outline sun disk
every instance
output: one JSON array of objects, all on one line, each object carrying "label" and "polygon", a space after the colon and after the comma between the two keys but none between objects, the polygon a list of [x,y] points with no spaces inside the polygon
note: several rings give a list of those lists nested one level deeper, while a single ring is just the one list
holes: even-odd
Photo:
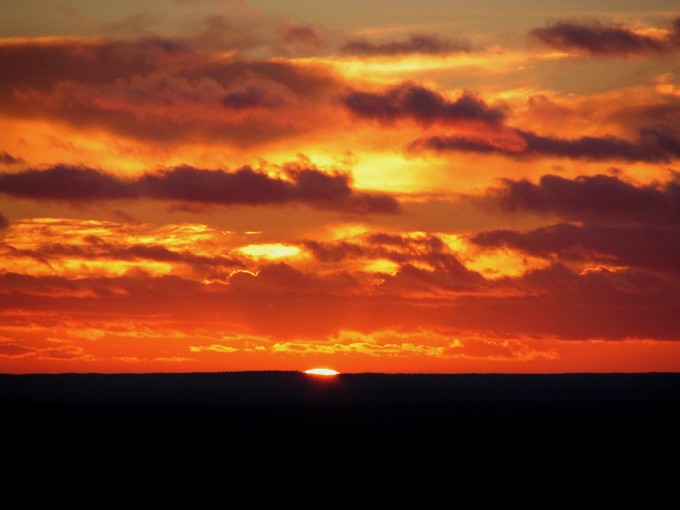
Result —
[{"label": "sun disk", "polygon": [[312,368],[314,369],[309,369],[304,371],[304,373],[309,375],[326,376],[334,376],[339,375],[338,371],[326,368]]}]

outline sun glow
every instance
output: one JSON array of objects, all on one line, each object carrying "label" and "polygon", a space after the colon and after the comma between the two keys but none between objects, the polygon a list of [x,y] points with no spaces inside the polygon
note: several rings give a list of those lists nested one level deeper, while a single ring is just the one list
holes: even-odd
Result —
[{"label": "sun glow", "polygon": [[323,376],[334,376],[339,375],[339,372],[332,369],[324,368],[312,368],[314,369],[309,369],[304,371],[304,373],[308,375]]},{"label": "sun glow", "polygon": [[254,258],[275,259],[297,256],[300,255],[301,251],[297,246],[294,246],[277,243],[271,244],[256,244],[248,245],[237,249],[237,251]]}]

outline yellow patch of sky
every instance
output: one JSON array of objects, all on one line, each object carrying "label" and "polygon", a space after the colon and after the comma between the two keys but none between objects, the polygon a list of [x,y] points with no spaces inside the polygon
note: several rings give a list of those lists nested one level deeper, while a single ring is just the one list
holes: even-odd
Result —
[{"label": "yellow patch of sky", "polygon": [[86,275],[91,276],[95,275],[100,276],[113,277],[122,276],[133,270],[142,270],[152,276],[160,276],[172,273],[174,266],[169,263],[146,260],[123,261],[114,259],[101,258],[93,259],[87,259],[79,257],[67,256],[49,259],[49,264],[28,257],[7,259],[2,262],[1,270],[17,273],[32,274],[36,276],[47,276],[58,275],[76,279]]},{"label": "yellow patch of sky", "polygon": [[259,259],[266,259],[273,260],[292,257],[299,257],[307,255],[298,247],[293,245],[288,245],[280,243],[272,243],[268,244],[253,244],[237,248],[235,251],[242,253],[252,258]]},{"label": "yellow patch of sky", "polygon": [[[12,251],[5,252],[0,268],[7,271],[32,273],[38,275],[62,275],[74,278],[86,275],[121,276],[132,270],[142,270],[151,275],[159,275],[186,272],[186,268],[181,261],[161,261],[138,257],[116,257],[115,250],[135,246],[154,246],[177,252],[185,252],[200,256],[227,256],[230,250],[238,246],[238,236],[232,236],[227,232],[200,224],[123,224],[115,222],[58,218],[37,218],[13,222],[5,233],[4,241],[7,246],[19,250],[35,251],[38,256]],[[109,253],[109,247],[113,247],[114,254]],[[61,244],[70,249],[60,249]],[[0,254],[7,249],[0,248]],[[75,249],[80,247],[82,254]]]},{"label": "yellow patch of sky", "polygon": [[208,351],[216,352],[221,353],[229,353],[238,352],[240,349],[234,347],[218,344],[211,344],[213,345],[201,346],[190,346],[189,351],[193,353]]},{"label": "yellow patch of sky", "polygon": [[88,220],[60,218],[35,218],[13,222],[5,236],[5,242],[17,248],[34,249],[45,243],[53,243],[55,238],[63,242],[67,240],[70,246],[97,246],[90,238],[95,237],[105,242],[112,243],[123,242],[127,245],[154,245],[163,246],[169,249],[185,249],[197,254],[207,254],[214,253],[216,246],[226,246],[229,237],[228,232],[216,229],[203,224],[124,224],[110,221]]},{"label": "yellow patch of sky", "polygon": [[346,354],[353,353],[371,356],[407,357],[412,356],[441,357],[445,355],[446,347],[425,345],[410,343],[393,343],[381,345],[377,345],[372,343],[328,344],[319,344],[303,342],[288,342],[286,343],[276,343],[271,346],[272,351],[278,353],[311,354],[334,354],[339,353]]},{"label": "yellow patch of sky", "polygon": [[675,83],[674,74],[669,72],[670,73],[664,73],[656,77],[655,82],[655,88],[657,92],[662,95],[680,96],[680,87]]},{"label": "yellow patch of sky", "polygon": [[506,248],[481,249],[471,244],[460,234],[438,234],[451,250],[468,269],[479,272],[487,279],[496,279],[506,277],[518,277],[530,270],[549,266],[550,261],[536,257],[529,256],[519,251]]},{"label": "yellow patch of sky", "polygon": [[363,57],[309,57],[297,60],[301,61],[330,65],[349,78],[362,81],[370,80],[377,83],[399,79],[400,81],[409,76],[414,76],[429,72],[444,70],[448,72],[464,69],[477,69],[494,74],[501,74],[513,71],[533,57],[527,53],[503,50],[497,47],[480,52],[466,53],[462,52],[443,55],[407,55]]},{"label": "yellow patch of sky", "polygon": [[392,261],[385,259],[376,259],[367,262],[362,269],[367,272],[375,272],[391,274],[395,274],[399,268],[398,264]]},{"label": "yellow patch of sky", "polygon": [[[31,166],[42,166],[57,163],[78,165],[85,161],[95,161],[98,168],[123,175],[133,175],[144,169],[148,169],[148,165],[158,154],[146,145],[131,142],[127,143],[102,130],[89,129],[86,133],[82,129],[63,123],[59,123],[52,120],[4,118],[0,117],[0,133],[3,137],[5,150],[24,159]],[[30,139],[24,136],[27,132],[31,133]]]}]

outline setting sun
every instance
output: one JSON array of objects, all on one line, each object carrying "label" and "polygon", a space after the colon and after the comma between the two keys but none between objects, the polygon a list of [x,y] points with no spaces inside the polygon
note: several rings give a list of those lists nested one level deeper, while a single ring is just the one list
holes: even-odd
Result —
[{"label": "setting sun", "polygon": [[309,369],[304,371],[304,373],[308,375],[325,376],[334,376],[339,375],[339,372],[335,370],[326,368],[312,368],[314,369]]}]

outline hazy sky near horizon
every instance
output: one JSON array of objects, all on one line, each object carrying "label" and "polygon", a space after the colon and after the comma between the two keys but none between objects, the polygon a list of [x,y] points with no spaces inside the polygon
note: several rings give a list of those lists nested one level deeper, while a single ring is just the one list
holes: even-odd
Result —
[{"label": "hazy sky near horizon", "polygon": [[393,31],[415,27],[456,28],[457,32],[474,34],[480,31],[504,32],[509,34],[514,30],[525,30],[548,21],[567,18],[606,17],[620,21],[655,21],[677,15],[677,4],[672,0],[651,0],[644,2],[637,0],[574,0],[567,2],[556,0],[524,0],[517,2],[502,0],[460,0],[454,1],[424,0],[416,4],[406,0],[384,0],[380,1],[350,0],[339,2],[327,0],[297,0],[293,2],[282,2],[278,0],[158,0],[107,2],[84,0],[9,0],[3,4],[3,19],[0,26],[2,36],[19,37],[86,35],[111,35],[115,30],[133,32],[148,30],[154,33],[175,34],[202,22],[205,17],[217,14],[234,17],[252,13],[284,21],[293,21],[300,24],[311,24],[343,30],[356,31],[378,28]]},{"label": "hazy sky near horizon", "polygon": [[4,2],[0,13],[0,372],[123,372],[332,368],[347,372],[505,372],[680,371],[680,11],[673,1],[465,1],[381,2],[169,0],[102,2],[45,0]]}]

